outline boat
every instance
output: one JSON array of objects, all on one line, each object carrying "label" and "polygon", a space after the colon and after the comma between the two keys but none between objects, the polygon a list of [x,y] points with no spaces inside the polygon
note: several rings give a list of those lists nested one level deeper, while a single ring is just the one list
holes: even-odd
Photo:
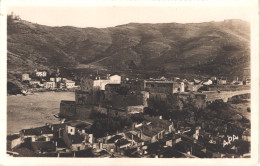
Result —
[{"label": "boat", "polygon": [[58,115],[60,114],[58,113],[53,115],[55,116],[53,117],[58,118],[62,118]]}]

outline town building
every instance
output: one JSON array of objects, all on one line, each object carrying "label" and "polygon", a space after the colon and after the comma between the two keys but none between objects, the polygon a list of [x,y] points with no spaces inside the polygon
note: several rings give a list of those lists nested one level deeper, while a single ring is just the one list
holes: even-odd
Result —
[{"label": "town building", "polygon": [[113,75],[111,76],[109,75],[105,78],[101,79],[100,76],[94,77],[89,77],[81,79],[81,90],[85,91],[100,90],[105,90],[105,86],[108,84],[121,84],[121,76],[117,75]]},{"label": "town building", "polygon": [[65,82],[64,80],[65,86],[66,88],[70,89],[75,87],[75,82],[71,80],[66,80]]},{"label": "town building", "polygon": [[60,77],[56,77],[56,83],[58,83],[62,81],[62,78]]},{"label": "town building", "polygon": [[36,87],[41,86],[41,85],[40,81],[34,80],[30,80],[29,84],[34,87]]},{"label": "town building", "polygon": [[31,79],[29,75],[30,74],[22,74],[22,81],[30,81]]},{"label": "town building", "polygon": [[55,77],[50,77],[50,81],[52,82],[55,82]]},{"label": "town building", "polygon": [[45,71],[36,71],[35,73],[36,77],[47,77],[47,72]]},{"label": "town building", "polygon": [[217,82],[217,84],[222,85],[223,85],[227,84],[227,80],[225,79],[218,79]]},{"label": "town building", "polygon": [[7,150],[11,150],[18,146],[22,143],[22,140],[19,134],[15,134],[13,135],[8,135],[7,138]]},{"label": "town building", "polygon": [[44,82],[44,87],[47,89],[52,89],[56,88],[56,83],[54,82]]}]

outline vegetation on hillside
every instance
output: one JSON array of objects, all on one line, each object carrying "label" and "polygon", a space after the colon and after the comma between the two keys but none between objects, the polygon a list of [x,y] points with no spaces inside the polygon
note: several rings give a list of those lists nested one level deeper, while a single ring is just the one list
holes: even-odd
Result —
[{"label": "vegetation on hillside", "polygon": [[8,72],[25,71],[31,71],[36,68],[45,69],[55,69],[58,67],[62,69],[74,68],[83,63],[88,68],[90,63],[92,66],[101,66],[109,70],[122,70],[155,71],[164,74],[168,72],[175,73],[190,73],[216,75],[242,75],[245,67],[249,66],[250,54],[250,27],[247,22],[240,20],[228,20],[220,22],[210,22],[195,24],[179,24],[175,23],[155,24],[140,24],[134,23],[108,28],[79,28],[66,26],[64,27],[51,27],[37,24],[25,21],[12,20],[8,19],[8,58]]}]

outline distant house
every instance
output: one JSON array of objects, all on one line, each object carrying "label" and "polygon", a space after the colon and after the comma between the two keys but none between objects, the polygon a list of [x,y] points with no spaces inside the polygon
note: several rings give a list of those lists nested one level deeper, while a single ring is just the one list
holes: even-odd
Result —
[{"label": "distant house", "polygon": [[71,147],[70,147],[72,151],[77,151],[86,149],[86,144],[85,146],[86,141],[85,136],[81,135],[69,135],[69,139],[71,140]]},{"label": "distant house", "polygon": [[211,79],[210,80],[214,81],[217,80],[217,77],[213,76],[209,78]]},{"label": "distant house", "polygon": [[31,79],[29,75],[30,74],[22,74],[22,81],[30,81]]},{"label": "distant house", "polygon": [[118,149],[124,149],[130,147],[132,145],[131,142],[124,138],[123,138],[119,140],[115,143],[115,144]]},{"label": "distant house", "polygon": [[60,82],[59,81],[57,85],[59,89],[60,88],[62,88],[60,89],[65,88],[65,83]]},{"label": "distant house", "polygon": [[121,76],[115,75],[111,76],[109,76],[108,79],[100,79],[94,80],[93,84],[93,88],[94,87],[101,90],[105,90],[105,86],[108,84],[120,84],[121,82]]},{"label": "distant house", "polygon": [[105,90],[105,86],[108,84],[121,84],[121,76],[117,75],[115,75],[109,76],[109,75],[105,78],[101,78],[100,76],[94,77],[93,76],[91,77],[85,78],[81,80],[81,89],[84,91],[89,91],[97,89],[100,90]]},{"label": "distant house", "polygon": [[45,126],[33,128],[31,129],[24,129],[20,131],[20,136],[23,142],[24,141],[28,139],[32,142],[41,141],[50,141],[53,137],[55,132],[59,131],[59,130],[64,128],[66,126],[63,124],[46,124]]},{"label": "distant house", "polygon": [[75,86],[75,82],[71,80],[67,80],[63,83],[65,83],[65,87],[69,89],[72,88],[76,87]]},{"label": "distant house", "polygon": [[109,140],[108,138],[107,143],[113,143],[113,144],[117,142],[119,140],[123,138],[123,136],[121,135],[114,135],[116,136],[112,136]]},{"label": "distant house", "polygon": [[21,144],[22,142],[21,138],[19,134],[13,134],[15,135],[11,135],[7,136],[7,150],[11,150]]},{"label": "distant house", "polygon": [[127,108],[126,109],[129,114],[142,113],[144,110],[144,105],[138,105],[134,106],[127,106]]},{"label": "distant house", "polygon": [[209,79],[209,80],[203,83],[203,85],[209,85],[213,84],[213,81]]},{"label": "distant house", "polygon": [[235,80],[231,82],[231,84],[238,85],[243,85],[243,81],[239,81]]},{"label": "distant house", "polygon": [[32,80],[30,80],[29,84],[34,87],[41,86],[41,85],[40,81]]},{"label": "distant house", "polygon": [[56,81],[57,83],[62,81],[62,78],[60,77],[56,77]]},{"label": "distant house", "polygon": [[128,131],[130,132],[126,132],[125,135],[125,136],[128,140],[129,141],[131,142],[132,146],[143,146],[144,145],[144,141],[143,140],[139,138],[137,133],[133,131]]},{"label": "distant house", "polygon": [[67,147],[71,149],[73,151],[77,151],[84,150],[88,147],[87,145],[88,141],[87,138],[89,137],[82,135],[76,134],[75,132],[76,128],[72,126],[66,126],[66,130],[63,130],[62,138]]},{"label": "distant house", "polygon": [[163,139],[164,135],[167,134],[172,133],[174,129],[174,128],[173,124],[167,121],[162,119],[158,119],[158,117],[153,117],[145,116],[146,119],[150,121],[150,122],[143,125],[134,129],[138,132],[138,137],[144,141],[144,142],[148,142],[152,143],[156,142],[161,139]]},{"label": "distant house", "polygon": [[46,77],[47,76],[47,72],[45,71],[36,71],[35,75],[37,76],[35,77]]},{"label": "distant house", "polygon": [[50,80],[51,82],[55,82],[55,78],[53,77],[51,77]]},{"label": "distant house", "polygon": [[223,85],[227,84],[227,80],[223,79],[218,79],[217,82],[217,84],[222,85]]},{"label": "distant house", "polygon": [[113,76],[109,76],[109,83],[112,84],[120,84],[121,82],[121,76],[117,75],[111,75]]},{"label": "distant house", "polygon": [[160,139],[162,139],[165,132],[165,129],[158,127],[156,127],[144,126],[143,129],[142,135],[143,134],[141,137],[144,137],[145,134],[145,136],[150,138],[150,142],[152,143],[156,142]]},{"label": "distant house", "polygon": [[51,89],[56,88],[56,83],[54,82],[44,82],[44,87],[47,89]]},{"label": "distant house", "polygon": [[31,129],[24,129],[20,131],[20,135],[22,139],[23,140],[27,140],[29,137],[29,139],[31,142],[35,142],[35,141],[39,140],[43,141],[43,137],[45,141],[51,141],[49,140],[53,137],[53,133],[52,129],[47,126],[42,126],[44,127],[40,127]]}]

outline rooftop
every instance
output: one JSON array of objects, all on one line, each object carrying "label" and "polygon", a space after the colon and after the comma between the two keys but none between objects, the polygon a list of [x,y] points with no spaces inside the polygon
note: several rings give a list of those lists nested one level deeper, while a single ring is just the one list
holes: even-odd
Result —
[{"label": "rooftop", "polygon": [[118,140],[115,144],[117,146],[121,146],[126,145],[130,143],[127,139],[122,139]]},{"label": "rooftop", "polygon": [[56,131],[57,131],[61,128],[65,128],[65,124],[47,124],[44,126],[39,127],[28,129],[24,129],[20,131],[23,132],[24,135],[35,135],[48,134],[52,134]]},{"label": "rooftop", "polygon": [[130,132],[126,132],[128,133],[125,133],[126,137],[130,139],[132,139],[132,135],[133,136],[133,140],[138,143],[144,142],[140,139],[140,138]]},{"label": "rooftop", "polygon": [[10,140],[11,141],[20,137],[20,135],[18,134],[12,134],[14,135],[9,135],[7,136],[7,140]]},{"label": "rooftop", "polygon": [[118,140],[124,137],[121,135],[116,135],[114,136],[107,141],[109,143],[114,143]]},{"label": "rooftop", "polygon": [[53,132],[49,126],[41,126],[43,127],[39,127],[30,129],[24,129],[20,131],[23,132],[24,135],[34,135],[49,134],[53,134]]}]

